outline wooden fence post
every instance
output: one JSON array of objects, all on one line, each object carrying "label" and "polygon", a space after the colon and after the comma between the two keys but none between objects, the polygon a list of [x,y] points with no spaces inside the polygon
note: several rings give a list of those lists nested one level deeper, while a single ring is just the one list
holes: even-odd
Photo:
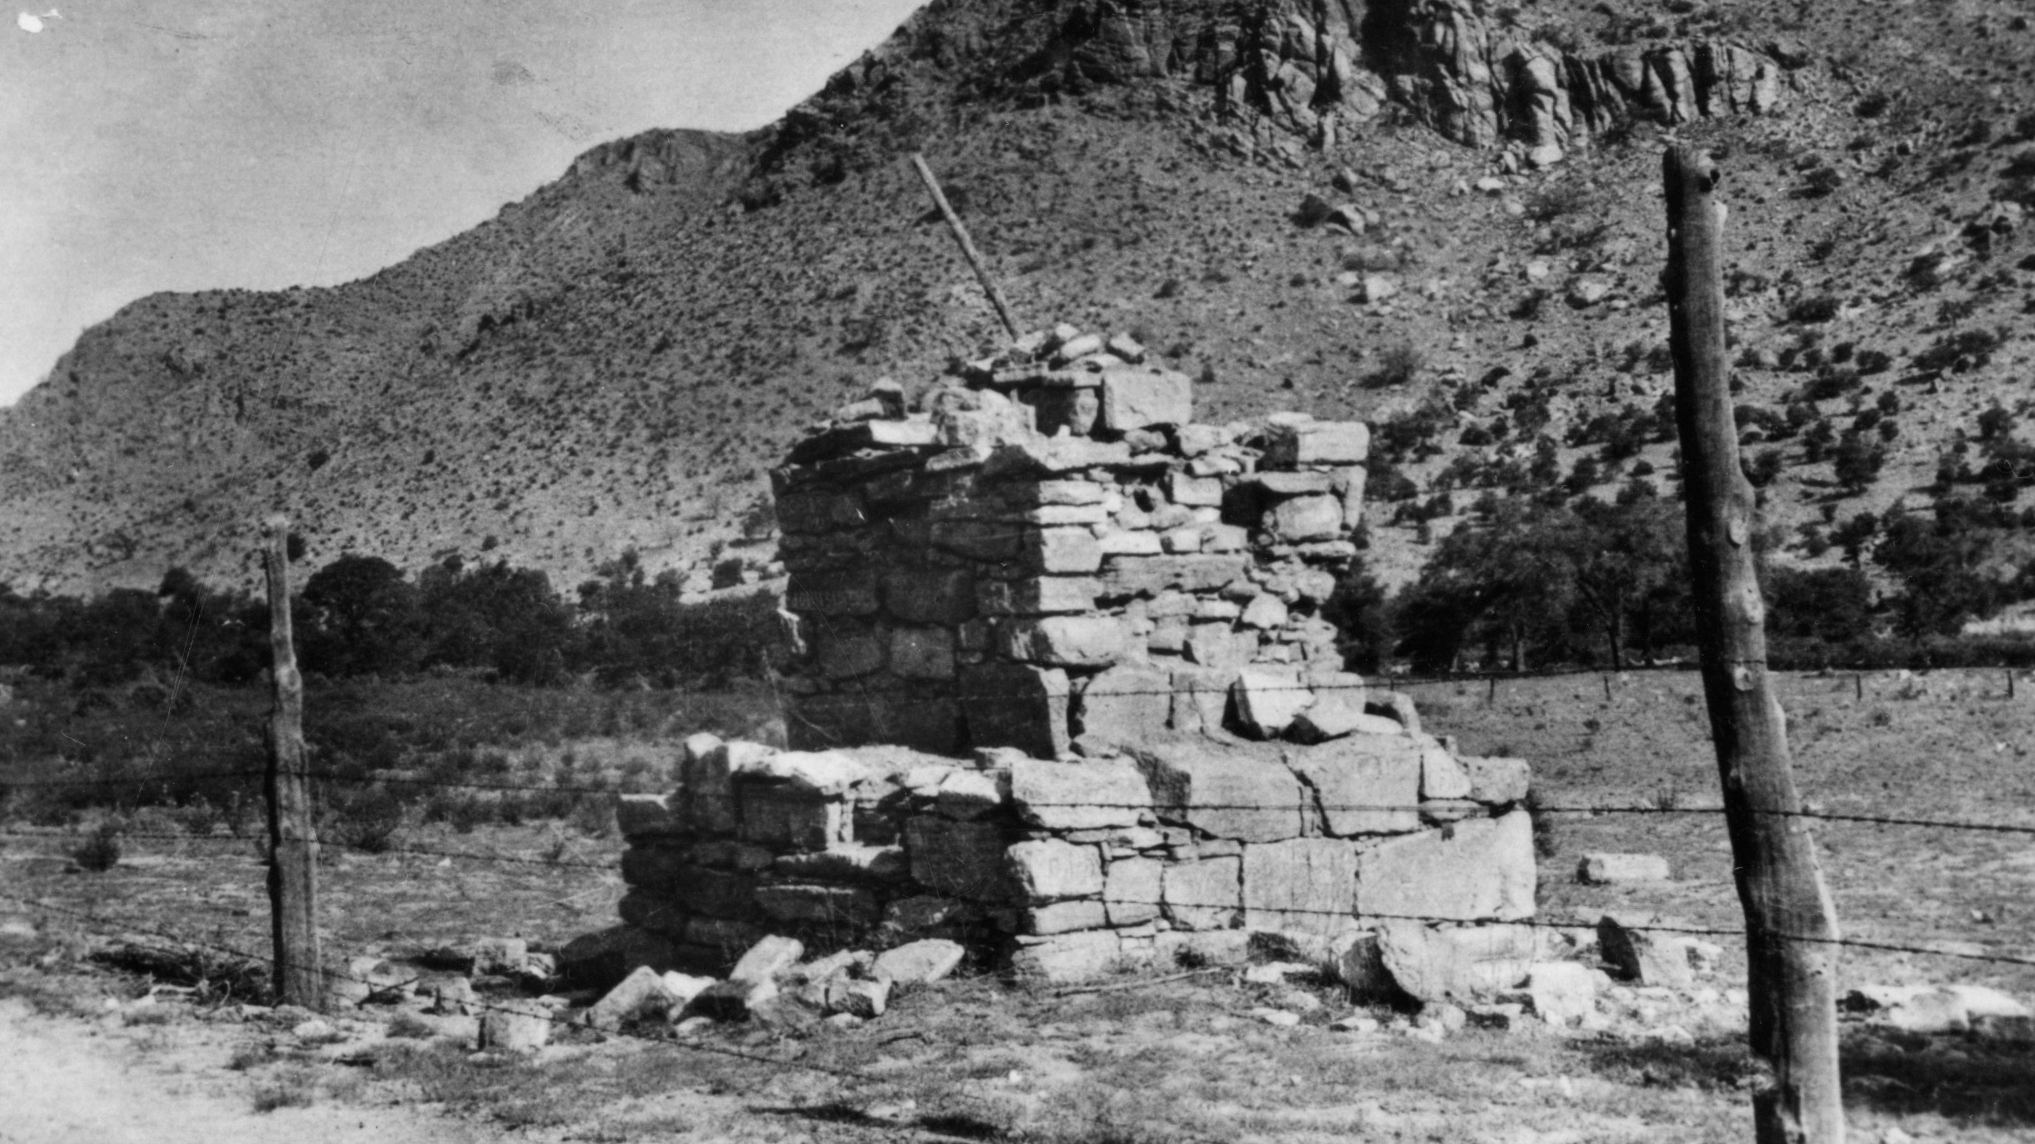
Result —
[{"label": "wooden fence post", "polygon": [[1705,688],[1748,943],[1751,1047],[1773,1070],[1753,1096],[1756,1138],[1762,1144],[1842,1144],[1845,1131],[1838,1066],[1835,915],[1794,782],[1782,711],[1765,662],[1764,604],[1753,572],[1754,494],[1740,467],[1729,387],[1719,240],[1723,217],[1714,164],[1699,148],[1677,144],[1663,157],[1669,250],[1666,279],[1692,575]]},{"label": "wooden fence post", "polygon": [[308,787],[302,729],[302,681],[294,655],[290,600],[287,520],[275,517],[268,522],[264,561],[270,618],[274,704],[267,730],[269,757],[265,781],[271,845],[268,875],[277,1001],[323,1011],[325,992],[316,926],[317,844]]},{"label": "wooden fence post", "polygon": [[938,182],[921,154],[913,153],[911,161],[958,244],[1010,337],[1015,340],[1021,333],[1007,300],[989,272],[967,229],[949,203]]}]

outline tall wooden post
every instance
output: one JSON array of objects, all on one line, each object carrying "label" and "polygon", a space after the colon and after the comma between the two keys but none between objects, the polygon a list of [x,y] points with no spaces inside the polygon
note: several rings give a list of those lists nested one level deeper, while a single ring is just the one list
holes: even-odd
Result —
[{"label": "tall wooden post", "polygon": [[267,729],[269,758],[265,781],[271,842],[267,885],[271,902],[276,991],[279,1002],[323,1010],[325,993],[316,927],[317,844],[308,787],[302,729],[302,680],[295,661],[290,604],[287,520],[275,517],[268,522],[264,561],[270,619],[274,705]]},{"label": "tall wooden post", "polygon": [[1689,546],[1704,681],[1748,943],[1751,1046],[1773,1071],[1754,1095],[1756,1138],[1762,1144],[1842,1144],[1845,1131],[1838,1066],[1835,916],[1794,782],[1783,714],[1766,665],[1763,601],[1754,575],[1754,493],[1741,471],[1729,390],[1719,241],[1723,218],[1714,165],[1703,152],[1683,144],[1669,150],[1664,161],[1669,247],[1667,284]]},{"label": "tall wooden post", "polygon": [[922,155],[914,153],[911,158],[914,167],[956,240],[966,260],[981,284],[1007,332],[1012,339],[1020,337],[1020,330],[1014,318],[1007,300],[989,273],[965,226],[950,205],[939,184]]}]

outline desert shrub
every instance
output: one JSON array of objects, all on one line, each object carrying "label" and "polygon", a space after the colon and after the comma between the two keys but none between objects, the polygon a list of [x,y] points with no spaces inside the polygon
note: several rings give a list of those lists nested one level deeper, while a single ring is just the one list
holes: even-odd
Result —
[{"label": "desert shrub", "polygon": [[125,826],[119,819],[107,819],[99,824],[72,852],[72,858],[81,869],[92,872],[105,872],[118,864],[122,856],[121,836]]},{"label": "desert shrub", "polygon": [[1836,295],[1827,292],[1797,299],[1790,305],[1786,314],[1791,322],[1808,324],[1828,322],[1837,316],[1841,303]]},{"label": "desert shrub", "polygon": [[1989,363],[1991,353],[2005,342],[2005,334],[1977,327],[1971,327],[1938,339],[1927,348],[1916,354],[1913,363],[1916,369],[1928,371],[1959,368],[1962,363],[1979,368]]},{"label": "desert shrub", "polygon": [[319,833],[342,847],[366,853],[382,853],[390,850],[405,823],[406,811],[403,800],[385,787],[375,786],[328,796],[326,820]]},{"label": "desert shrub", "polygon": [[1383,388],[1400,386],[1412,382],[1425,366],[1425,355],[1409,341],[1386,349],[1379,356],[1376,367],[1365,377],[1364,385]]}]

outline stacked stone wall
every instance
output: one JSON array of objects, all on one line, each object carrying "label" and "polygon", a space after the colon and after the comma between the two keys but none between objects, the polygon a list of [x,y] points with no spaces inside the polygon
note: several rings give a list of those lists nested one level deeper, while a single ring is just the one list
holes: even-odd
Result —
[{"label": "stacked stone wall", "polygon": [[[775,476],[796,653],[781,684],[790,751],[702,736],[688,743],[676,790],[623,799],[625,959],[665,967],[721,967],[769,932],[824,951],[948,937],[1018,972],[1074,981],[1123,964],[1241,960],[1253,934],[1271,934],[1359,967],[1421,949],[1518,949],[1516,922],[1534,913],[1535,870],[1524,761],[1465,757],[1421,727],[1412,703],[1345,670],[1340,637],[1322,610],[1355,556],[1368,440],[1364,425],[1285,414],[1219,426],[1194,424],[1190,379],[1146,364],[1136,343],[1062,329],[956,371],[908,405],[902,389],[885,383],[814,429]],[[1506,940],[1456,942],[1464,927]]]},{"label": "stacked stone wall", "polygon": [[784,688],[790,742],[798,749],[886,741],[940,753],[1009,745],[1046,758],[1065,753],[1079,737],[1128,742],[1159,730],[1239,729],[1259,738],[1286,733],[1298,719],[1316,737],[1348,732],[1366,711],[1363,680],[1344,671],[1338,633],[1321,611],[1357,552],[1351,536],[1362,519],[1366,426],[1289,414],[1217,426],[1191,423],[1192,385],[1185,375],[1142,364],[1143,351],[1127,339],[1072,336],[980,363],[927,392],[912,413],[893,389],[844,409],[774,473],[791,612],[804,650]]}]

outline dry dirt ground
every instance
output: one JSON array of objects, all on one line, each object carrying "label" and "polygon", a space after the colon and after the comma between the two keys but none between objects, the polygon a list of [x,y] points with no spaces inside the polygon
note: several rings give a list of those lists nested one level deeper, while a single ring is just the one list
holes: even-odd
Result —
[{"label": "dry dirt ground", "polygon": [[[1406,1033],[1407,1013],[1354,1006],[1330,983],[1253,984],[1222,973],[1065,995],[972,974],[898,999],[885,1017],[858,1028],[798,1034],[725,1026],[683,1041],[661,1026],[614,1038],[568,1029],[532,1059],[484,1054],[376,1006],[332,1020],[329,1034],[299,1032],[305,1017],[179,993],[93,959],[105,935],[160,930],[227,947],[261,952],[267,939],[260,864],[249,842],[220,836],[131,842],[120,865],[97,875],[73,868],[63,838],[0,837],[0,892],[63,907],[62,912],[0,904],[0,1140],[446,1140],[822,1140],[963,1139],[1111,1142],[1227,1140],[1712,1141],[1744,1140],[1752,1070],[1731,1005],[1697,993],[1740,985],[1742,951],[1726,939],[1724,969],[1693,992],[1610,999],[1602,1031],[1464,1029],[1432,1044]],[[1647,910],[1721,929],[1739,923],[1696,678],[1688,673],[1632,673],[1526,682],[1409,685],[1434,730],[1458,735],[1469,752],[1515,751],[1534,760],[1542,800],[1558,806],[1649,806],[1654,814],[1554,814],[1540,902],[1548,919],[1585,919],[1612,908]],[[1783,684],[1804,795],[1829,812],[2035,825],[2035,684],[2023,679],[2010,699],[2001,673],[1945,672],[1922,676],[1791,676]],[[620,891],[615,840],[545,825],[475,829],[409,827],[394,845],[433,853],[333,854],[321,870],[326,947],[336,959],[371,954],[401,961],[487,935],[524,936],[540,947],[609,923]],[[1943,952],[1845,951],[1842,983],[1970,982],[2035,997],[2035,969],[1982,957],[2035,955],[2035,840],[2026,835],[1824,822],[1817,833],[1847,935]],[[2035,1048],[1961,1036],[1923,1037],[1872,1030],[1852,1021],[1844,1045],[1848,1103],[1859,1140],[2025,1140],[2035,1136]],[[1646,887],[1583,887],[1572,876],[1579,855],[1597,848],[1665,853],[1676,879]],[[1308,1009],[1296,992],[1315,1000],[1296,1027],[1266,1025],[1254,1009]],[[1380,1020],[1377,1032],[1333,1032],[1330,1021],[1357,1012]]]}]

